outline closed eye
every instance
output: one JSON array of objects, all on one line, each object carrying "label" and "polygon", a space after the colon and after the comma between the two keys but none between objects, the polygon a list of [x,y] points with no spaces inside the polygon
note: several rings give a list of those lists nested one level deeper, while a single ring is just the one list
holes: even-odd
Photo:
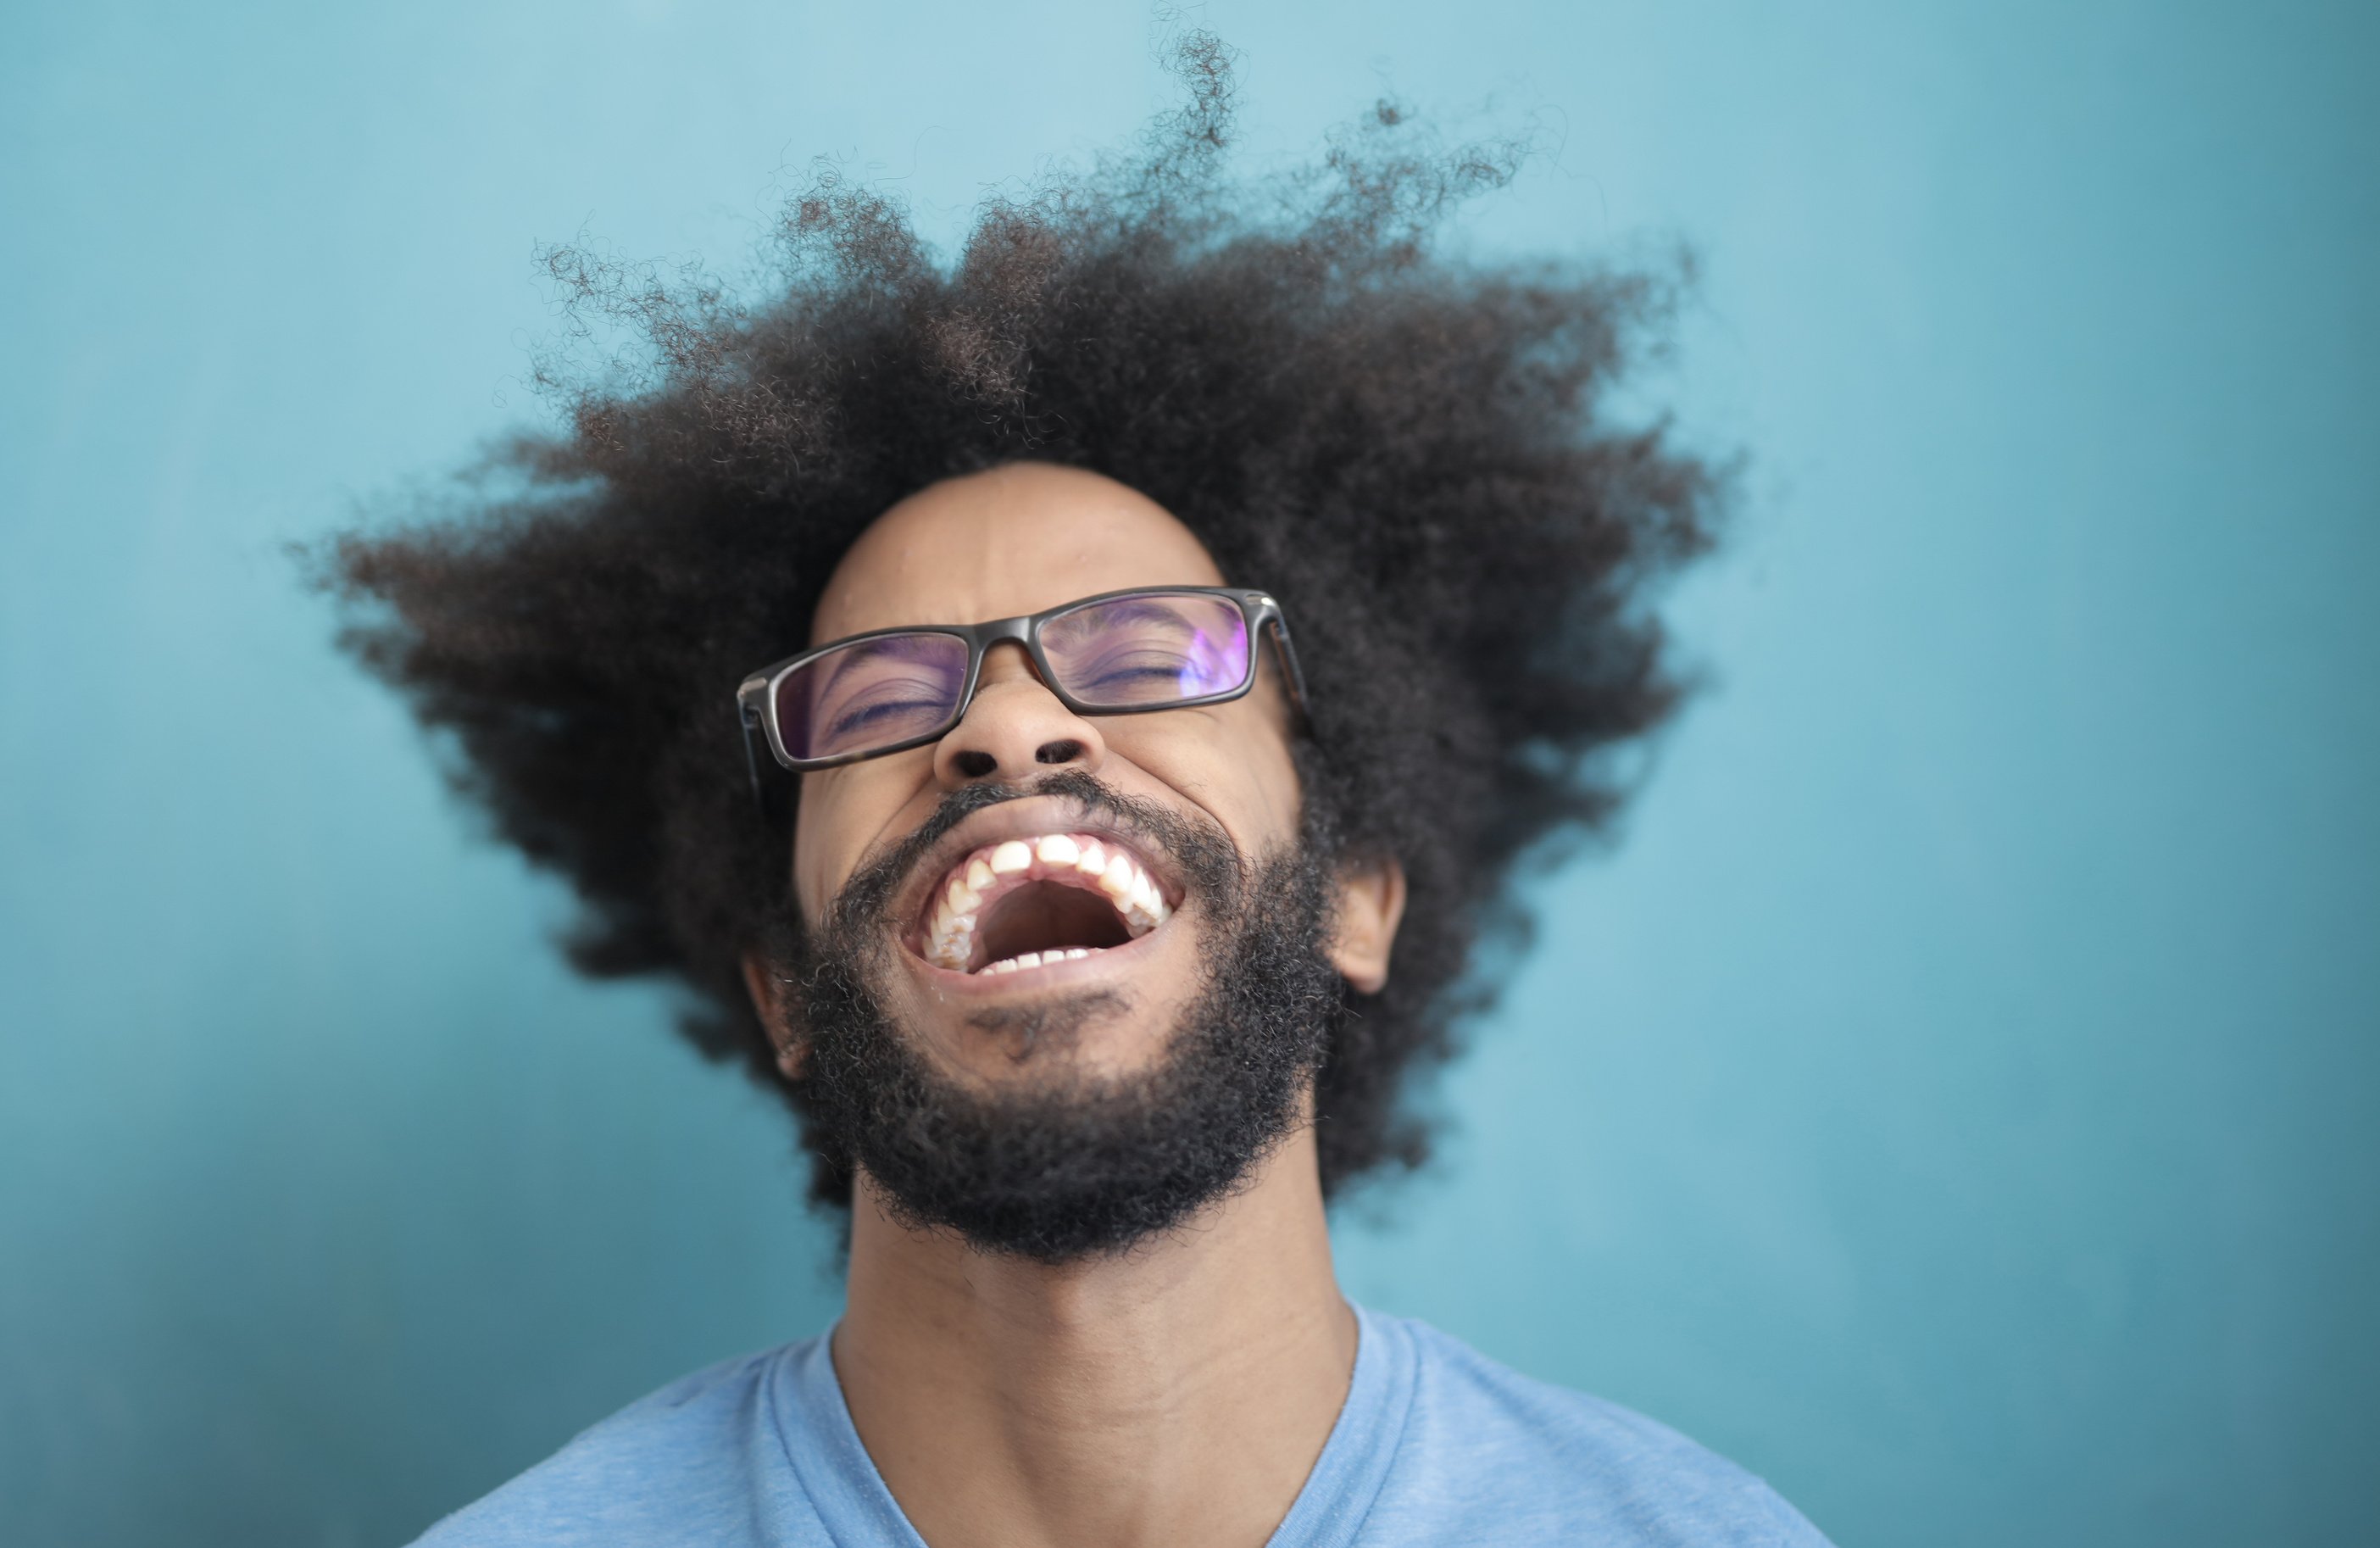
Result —
[{"label": "closed eye", "polygon": [[938,719],[948,713],[951,700],[944,685],[906,682],[872,684],[856,701],[835,707],[827,720],[833,735],[839,737],[895,725]]}]

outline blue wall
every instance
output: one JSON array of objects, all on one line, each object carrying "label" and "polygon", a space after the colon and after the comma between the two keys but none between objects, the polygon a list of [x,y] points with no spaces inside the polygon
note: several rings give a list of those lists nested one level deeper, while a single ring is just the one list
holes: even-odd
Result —
[{"label": "blue wall", "polygon": [[[1540,883],[1548,926],[1442,1102],[1457,1123],[1440,1171],[1342,1225],[1349,1286],[1536,1372],[1644,1408],[1765,1473],[1846,1545],[2339,1543],[2367,1535],[2380,1331],[2374,1329],[2376,817],[2380,158],[2372,7],[2265,5],[1263,4],[1214,0],[1196,14],[1244,49],[1248,153],[1288,154],[1390,84],[1445,120],[1539,118],[1561,147],[1476,219],[1482,248],[1642,249],[1682,235],[1707,261],[1667,393],[1699,437],[1755,451],[1732,552],[1677,595],[1680,628],[1712,688],[1663,752],[1621,849]],[[540,4],[10,6],[0,47],[0,1537],[14,1544],[395,1542],[622,1402],[696,1363],[815,1330],[835,1308],[831,1253],[768,1103],[672,1043],[658,993],[577,985],[546,947],[562,900],[457,817],[399,710],[335,657],[282,551],[540,410],[523,384],[526,345],[552,323],[529,250],[585,229],[627,253],[742,258],[784,182],[818,150],[897,182],[943,235],[998,180],[1114,141],[1171,99],[1135,6]]]}]

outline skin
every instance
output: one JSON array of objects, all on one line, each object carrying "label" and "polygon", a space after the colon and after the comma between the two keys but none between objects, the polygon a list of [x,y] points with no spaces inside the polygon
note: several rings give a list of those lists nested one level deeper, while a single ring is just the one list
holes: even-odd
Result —
[{"label": "skin", "polygon": [[[897,1225],[864,1169],[857,1178],[846,1312],[832,1348],[858,1435],[911,1523],[933,1548],[1262,1544],[1293,1503],[1343,1403],[1355,1356],[1356,1325],[1335,1283],[1311,1128],[1303,1125],[1254,1169],[1245,1186],[1182,1229],[1118,1255],[1055,1267],[978,1251],[953,1234]],[[1056,768],[1079,768],[1123,792],[1220,825],[1245,857],[1265,856],[1294,839],[1300,811],[1290,708],[1270,653],[1250,694],[1221,705],[1121,716],[1075,716],[1042,686],[1021,647],[990,652],[969,712],[940,743],[803,777],[792,867],[805,917],[819,919],[856,869],[925,823],[945,793],[978,781],[1026,785]],[[1227,583],[1211,556],[1178,519],[1138,492],[1093,473],[1027,462],[931,485],[883,513],[845,556],[819,604],[812,642],[898,625],[976,622],[1026,614],[1097,592],[1138,586]],[[1045,971],[983,980],[943,973],[904,948],[887,994],[896,1025],[948,1076],[999,1091],[1073,1074],[1128,1072],[1162,1056],[1162,1036],[1197,990],[1197,896],[1133,946]],[[1368,993],[1384,983],[1405,885],[1393,861],[1342,872],[1330,957],[1349,982]],[[1091,986],[1114,992],[1114,1009],[1092,1016],[1073,1037],[1023,1054],[981,1013]],[[954,839],[972,843],[1078,825],[1071,804],[1030,797],[980,812]],[[757,958],[747,976],[789,1074],[803,1057]],[[929,857],[903,900],[922,900],[941,872]]]}]

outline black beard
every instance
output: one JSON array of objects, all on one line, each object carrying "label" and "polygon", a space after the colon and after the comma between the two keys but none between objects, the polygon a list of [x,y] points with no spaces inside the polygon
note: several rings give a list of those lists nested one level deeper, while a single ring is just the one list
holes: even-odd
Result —
[{"label": "black beard", "polygon": [[[1054,1264],[1114,1251],[1174,1226],[1235,1188],[1290,1131],[1344,1005],[1342,982],[1325,953],[1330,898],[1328,872],[1310,838],[1249,871],[1221,830],[1115,794],[1087,774],[1068,771],[1023,788],[974,787],[955,793],[917,835],[851,879],[821,930],[793,947],[778,970],[796,990],[807,1049],[795,1093],[827,1156],[865,1168],[903,1225],[952,1228],[978,1249]],[[880,985],[901,930],[888,904],[921,854],[969,813],[1005,799],[1056,794],[1123,821],[1135,842],[1163,849],[1196,896],[1204,979],[1152,1067],[1122,1079],[1055,1075],[1016,1093],[986,1097],[935,1070],[888,1015]],[[1097,990],[978,1016],[978,1027],[1005,1036],[1018,1059],[1059,1052],[1086,1019],[1129,1005],[1112,991]]]}]

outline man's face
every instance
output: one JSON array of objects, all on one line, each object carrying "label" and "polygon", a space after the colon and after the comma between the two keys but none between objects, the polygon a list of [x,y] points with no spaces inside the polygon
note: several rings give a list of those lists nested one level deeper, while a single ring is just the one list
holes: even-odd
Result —
[{"label": "man's face", "polygon": [[[1332,872],[1303,834],[1285,691],[1270,661],[1245,697],[1220,704],[1088,719],[1072,713],[1040,683],[1020,646],[989,652],[970,709],[939,743],[804,776],[793,865],[804,938],[783,960],[749,964],[764,1011],[778,1000],[771,981],[796,986],[797,1012],[771,1016],[787,1070],[829,1151],[856,1163],[862,1188],[907,1223],[955,1228],[978,1246],[1055,1262],[1117,1248],[1173,1225],[1226,1193],[1298,1126],[1344,991],[1379,988],[1402,888],[1393,866]],[[812,633],[816,643],[873,629],[1017,617],[1108,591],[1224,582],[1209,555],[1179,522],[1148,499],[1103,477],[1041,465],[1014,465],[933,486],[892,509],[856,543],[827,587]]]},{"label": "man's face", "polygon": [[[890,899],[893,969],[875,984],[892,1021],[933,1068],[986,1088],[1047,1080],[1049,1059],[1067,1060],[1070,1078],[1125,1078],[1165,1055],[1163,1037],[1206,984],[1214,900],[1151,835],[1069,798],[1041,796],[997,802],[967,817],[914,863]],[[1290,753],[1290,707],[1269,652],[1250,694],[1221,704],[1129,715],[1076,716],[1045,689],[1020,646],[1003,643],[987,654],[977,696],[960,724],[935,744],[802,777],[794,860],[796,898],[807,923],[820,924],[857,870],[921,829],[953,792],[982,786],[1014,789],[1062,772],[1088,775],[1117,797],[1220,835],[1250,863],[1288,848],[1298,834],[1299,789]],[[814,621],[811,643],[901,625],[972,623],[1029,614],[1094,593],[1143,586],[1224,584],[1213,560],[1182,523],[1143,495],[1094,473],[1021,463],[934,485],[892,508],[850,550],[826,589]],[[1146,873],[1162,897],[1161,924],[1120,908],[1081,856],[1087,837]],[[972,972],[934,961],[937,924],[972,915]],[[1074,1006],[1063,1043],[1020,1042],[1014,1030],[1038,1005]],[[948,892],[977,862],[1013,865],[1028,853],[1031,864],[965,890],[986,901],[953,915]],[[1087,953],[1018,971],[982,972],[990,961],[1054,946]]]}]

